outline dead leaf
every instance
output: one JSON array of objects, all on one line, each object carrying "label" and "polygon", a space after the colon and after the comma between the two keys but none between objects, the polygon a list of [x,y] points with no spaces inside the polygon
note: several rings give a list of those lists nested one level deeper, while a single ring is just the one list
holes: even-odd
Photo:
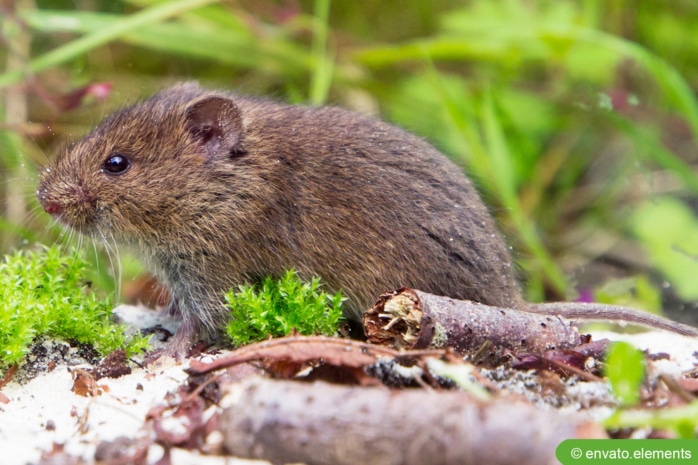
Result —
[{"label": "dead leaf", "polygon": [[87,370],[79,368],[74,368],[72,372],[74,382],[71,391],[78,395],[85,397],[95,397],[102,394],[102,390],[100,386],[97,385],[95,377]]}]

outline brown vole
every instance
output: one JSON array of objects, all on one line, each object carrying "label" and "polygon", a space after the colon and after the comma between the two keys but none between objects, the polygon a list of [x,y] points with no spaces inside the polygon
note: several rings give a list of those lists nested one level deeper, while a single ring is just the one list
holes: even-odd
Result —
[{"label": "brown vole", "polygon": [[44,171],[36,193],[45,211],[73,229],[103,241],[114,240],[137,247],[148,266],[171,292],[173,309],[184,321],[171,346],[178,352],[199,332],[213,334],[228,317],[221,296],[230,288],[293,268],[303,277],[320,276],[330,291],[342,290],[348,297],[348,310],[356,315],[368,308],[382,291],[406,286],[441,295],[481,302],[489,305],[576,317],[589,316],[627,320],[696,335],[692,328],[646,314],[598,305],[564,304],[531,305],[524,302],[516,280],[510,253],[484,204],[463,171],[425,141],[389,124],[338,108],[293,106],[208,90],[190,82],[167,89],[146,100],[109,116],[89,135],[60,154],[54,166]]}]

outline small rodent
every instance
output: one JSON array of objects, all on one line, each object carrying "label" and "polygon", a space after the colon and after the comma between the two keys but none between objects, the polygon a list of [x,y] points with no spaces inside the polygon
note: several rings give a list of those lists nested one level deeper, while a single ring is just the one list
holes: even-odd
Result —
[{"label": "small rodent", "polygon": [[104,242],[117,241],[134,247],[172,295],[171,309],[184,320],[171,344],[172,352],[181,353],[196,336],[214,334],[227,318],[221,296],[229,289],[295,268],[302,277],[320,276],[331,293],[340,290],[348,297],[347,309],[356,316],[372,305],[380,292],[405,286],[440,295],[502,307],[580,318],[622,319],[692,335],[698,334],[696,329],[644,313],[618,307],[577,304],[527,304],[522,297],[509,251],[485,205],[461,169],[423,140],[389,124],[341,108],[293,106],[201,88],[197,83],[185,83],[162,91],[148,99],[111,115],[84,139],[60,153],[54,165],[44,170],[36,194],[44,210],[72,229]]}]

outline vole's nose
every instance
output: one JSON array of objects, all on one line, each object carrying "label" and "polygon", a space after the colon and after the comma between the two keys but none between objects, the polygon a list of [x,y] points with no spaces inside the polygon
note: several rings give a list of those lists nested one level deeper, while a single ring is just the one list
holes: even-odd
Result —
[{"label": "vole's nose", "polygon": [[37,191],[37,197],[41,205],[45,212],[53,216],[56,216],[62,214],[64,210],[62,206],[58,203],[52,200],[48,200],[44,194],[40,191]]}]

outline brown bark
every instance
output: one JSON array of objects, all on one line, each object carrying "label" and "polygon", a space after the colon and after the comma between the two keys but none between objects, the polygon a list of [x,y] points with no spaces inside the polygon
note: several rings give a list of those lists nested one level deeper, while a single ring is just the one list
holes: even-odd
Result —
[{"label": "brown bark", "polygon": [[429,463],[433,465],[504,464],[554,464],[556,446],[566,438],[604,437],[603,430],[597,425],[551,411],[542,411],[528,404],[507,398],[500,401],[484,402],[475,400],[465,392],[412,389],[396,391],[381,387],[350,387],[317,382],[311,384],[254,377],[228,386],[221,421],[224,443],[229,453],[239,457],[264,459],[276,463],[305,463],[309,465],[370,463],[376,465],[405,465]]},{"label": "brown bark", "polygon": [[388,345],[398,349],[417,349],[451,347],[461,354],[478,354],[478,360],[491,365],[500,364],[509,353],[520,354],[527,353],[540,354],[547,350],[573,348],[585,342],[571,322],[563,318],[489,306],[469,301],[461,301],[406,288],[383,295],[372,309],[367,311],[363,317],[364,328],[368,341],[374,344]]},{"label": "brown bark", "polygon": [[216,358],[213,362],[203,362],[193,359],[185,371],[192,375],[200,375],[246,362],[264,360],[286,361],[301,364],[305,364],[311,361],[322,361],[322,363],[355,368],[363,368],[376,362],[382,357],[395,358],[416,358],[426,356],[443,356],[446,351],[417,351],[406,353],[385,347],[368,344],[363,342],[333,337],[317,336],[289,336],[247,345]]}]

